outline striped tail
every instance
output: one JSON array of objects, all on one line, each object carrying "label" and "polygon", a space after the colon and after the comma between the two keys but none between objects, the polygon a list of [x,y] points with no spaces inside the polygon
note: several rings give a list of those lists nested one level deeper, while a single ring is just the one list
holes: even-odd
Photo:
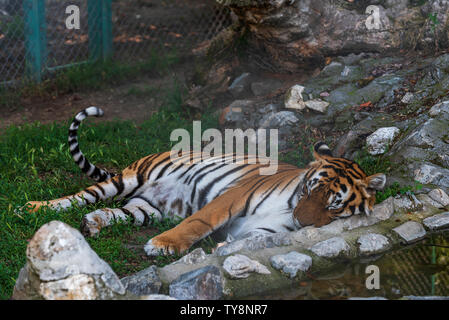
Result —
[{"label": "striped tail", "polygon": [[69,134],[68,139],[70,152],[74,160],[84,173],[85,173],[91,178],[98,182],[104,181],[116,175],[106,171],[94,165],[88,161],[81,151],[79,147],[77,131],[81,123],[86,117],[91,116],[100,117],[104,114],[103,110],[97,107],[91,106],[80,112],[76,115],[69,129]]}]

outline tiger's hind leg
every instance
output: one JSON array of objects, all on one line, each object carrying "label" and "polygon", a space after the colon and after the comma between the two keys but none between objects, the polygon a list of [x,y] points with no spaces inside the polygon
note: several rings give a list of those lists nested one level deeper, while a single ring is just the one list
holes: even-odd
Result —
[{"label": "tiger's hind leg", "polygon": [[101,229],[118,221],[125,222],[130,222],[138,226],[142,226],[149,225],[154,219],[159,220],[162,218],[162,214],[156,207],[152,206],[148,200],[142,197],[139,196],[131,198],[123,208],[105,208],[96,210],[85,215],[82,220],[81,225],[81,230],[84,235],[91,236],[98,235]]}]

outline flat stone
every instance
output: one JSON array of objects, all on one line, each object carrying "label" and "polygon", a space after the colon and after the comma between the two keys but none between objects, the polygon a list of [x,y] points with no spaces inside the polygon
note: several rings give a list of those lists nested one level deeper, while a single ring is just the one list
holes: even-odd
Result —
[{"label": "flat stone", "polygon": [[167,295],[159,294],[150,294],[152,295],[143,296],[142,295],[141,300],[178,300],[175,298],[171,297]]},{"label": "flat stone", "polygon": [[425,237],[426,233],[426,232],[424,228],[420,223],[413,221],[409,221],[393,229],[393,231],[397,233],[406,243],[411,243],[420,240]]},{"label": "flat stone", "polygon": [[347,299],[349,300],[388,300],[387,298],[383,297],[375,296],[377,297],[351,297]]},{"label": "flat stone", "polygon": [[407,300],[449,300],[449,297],[445,296],[405,296],[400,299]]},{"label": "flat stone", "polygon": [[292,243],[291,242],[290,233],[285,232],[285,233],[264,234],[260,233],[256,233],[242,239],[238,239],[218,248],[215,253],[216,255],[221,256],[229,255],[238,251],[243,250],[247,250],[251,251],[258,250],[266,248],[272,248],[278,246],[288,245]]},{"label": "flat stone", "polygon": [[350,249],[349,245],[346,242],[343,238],[339,237],[334,237],[317,243],[310,248],[312,252],[321,257],[333,258],[338,256],[341,254],[348,253]]},{"label": "flat stone", "polygon": [[329,104],[328,102],[318,99],[312,99],[314,100],[309,100],[305,102],[305,104],[307,108],[321,113],[325,113]]},{"label": "flat stone", "polygon": [[445,213],[437,214],[436,215],[423,219],[423,223],[428,229],[432,230],[436,230],[440,229],[447,228],[449,227],[449,212],[443,212]]},{"label": "flat stone", "polygon": [[385,128],[380,128],[366,138],[367,148],[368,152],[372,155],[377,155],[385,153],[393,140],[399,134],[400,130],[395,127],[383,127]]},{"label": "flat stone", "polygon": [[184,300],[217,300],[221,298],[223,294],[222,277],[219,268],[213,265],[209,265],[181,275],[170,284],[169,289],[169,295],[177,299]]},{"label": "flat stone", "polygon": [[449,206],[449,196],[441,189],[434,189],[428,193],[428,196],[440,204],[444,207]]},{"label": "flat stone", "polygon": [[411,198],[407,196],[397,196],[393,198],[394,208],[395,211],[400,212],[404,212],[421,210],[423,206],[423,204],[412,194],[411,193]]},{"label": "flat stone", "polygon": [[311,267],[312,263],[312,258],[309,256],[295,251],[291,251],[290,253],[277,255],[271,257],[270,260],[271,265],[276,269],[288,274],[291,278],[295,277],[299,271],[307,271]]},{"label": "flat stone", "polygon": [[388,238],[382,235],[374,233],[368,233],[360,236],[357,242],[360,246],[359,248],[361,255],[370,255],[380,253],[388,249],[390,245]]},{"label": "flat stone", "polygon": [[155,294],[159,293],[162,283],[157,273],[157,267],[153,265],[133,275],[122,278],[121,281],[122,283],[128,291],[138,296]]},{"label": "flat stone", "polygon": [[289,89],[286,94],[284,104],[285,102],[285,108],[290,109],[292,109],[303,110],[306,106],[303,99],[302,92],[304,91],[305,87],[300,85],[295,85]]},{"label": "flat stone", "polygon": [[232,279],[238,279],[247,278],[251,273],[270,274],[271,272],[263,265],[257,261],[251,259],[244,255],[236,254],[225,259],[223,263],[223,268]]},{"label": "flat stone", "polygon": [[181,263],[189,265],[193,264],[197,264],[205,260],[206,258],[206,254],[202,248],[197,248],[188,254],[184,256],[180,259],[174,262],[173,264],[176,264]]},{"label": "flat stone", "polygon": [[393,197],[390,197],[378,204],[374,205],[372,215],[377,218],[383,221],[388,219],[393,215],[394,211],[394,201]]}]

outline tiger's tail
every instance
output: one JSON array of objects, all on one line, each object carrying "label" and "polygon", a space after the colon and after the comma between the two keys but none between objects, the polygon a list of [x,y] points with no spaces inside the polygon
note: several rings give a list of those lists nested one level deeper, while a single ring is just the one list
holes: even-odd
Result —
[{"label": "tiger's tail", "polygon": [[68,138],[69,147],[72,157],[75,162],[81,169],[85,173],[91,178],[98,182],[102,182],[116,175],[98,167],[88,161],[81,151],[79,147],[78,138],[78,129],[81,123],[86,117],[91,116],[100,117],[104,115],[103,110],[95,106],[91,106],[78,113],[75,117],[69,129]]}]

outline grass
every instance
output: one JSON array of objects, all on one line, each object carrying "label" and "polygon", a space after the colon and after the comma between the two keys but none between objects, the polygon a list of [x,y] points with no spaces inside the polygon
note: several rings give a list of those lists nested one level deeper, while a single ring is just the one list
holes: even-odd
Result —
[{"label": "grass", "polygon": [[[357,154],[355,158],[355,162],[359,164],[362,169],[368,175],[379,173],[385,173],[388,177],[388,174],[391,168],[391,163],[386,157],[382,156],[373,156],[369,154],[366,150],[363,150]],[[391,185],[385,188],[381,191],[376,192],[376,203],[379,203],[385,200],[391,196],[403,195],[409,192],[415,193],[421,189],[423,185],[416,181],[415,181],[414,185],[401,185],[397,182],[395,182]]]},{"label": "grass", "polygon": [[[68,150],[67,133],[69,122],[44,125],[37,123],[8,127],[0,138],[0,299],[6,299],[10,297],[18,273],[25,263],[25,250],[28,242],[36,231],[44,224],[54,220],[60,220],[78,229],[83,215],[107,204],[90,205],[86,207],[75,207],[60,213],[44,208],[38,214],[16,213],[15,210],[30,200],[47,200],[74,193],[92,184],[80,171],[71,158]],[[181,108],[181,91],[176,88],[167,92],[163,108],[149,119],[138,125],[129,121],[116,121],[93,124],[86,120],[79,132],[82,150],[91,161],[114,171],[119,171],[137,159],[152,153],[169,150],[175,142],[169,140],[171,131],[177,128],[183,128],[192,132],[192,118],[185,114]],[[151,236],[171,228],[180,221],[164,220],[155,224],[149,229],[126,224],[117,224],[103,230],[98,238],[86,238],[90,245],[102,259],[109,263],[119,276],[124,276],[142,269],[152,264],[161,265],[174,261],[177,257],[148,258],[141,248]],[[202,130],[212,127],[217,127],[216,119],[209,115],[202,118]],[[209,238],[199,244],[208,251],[214,244]]]}]

